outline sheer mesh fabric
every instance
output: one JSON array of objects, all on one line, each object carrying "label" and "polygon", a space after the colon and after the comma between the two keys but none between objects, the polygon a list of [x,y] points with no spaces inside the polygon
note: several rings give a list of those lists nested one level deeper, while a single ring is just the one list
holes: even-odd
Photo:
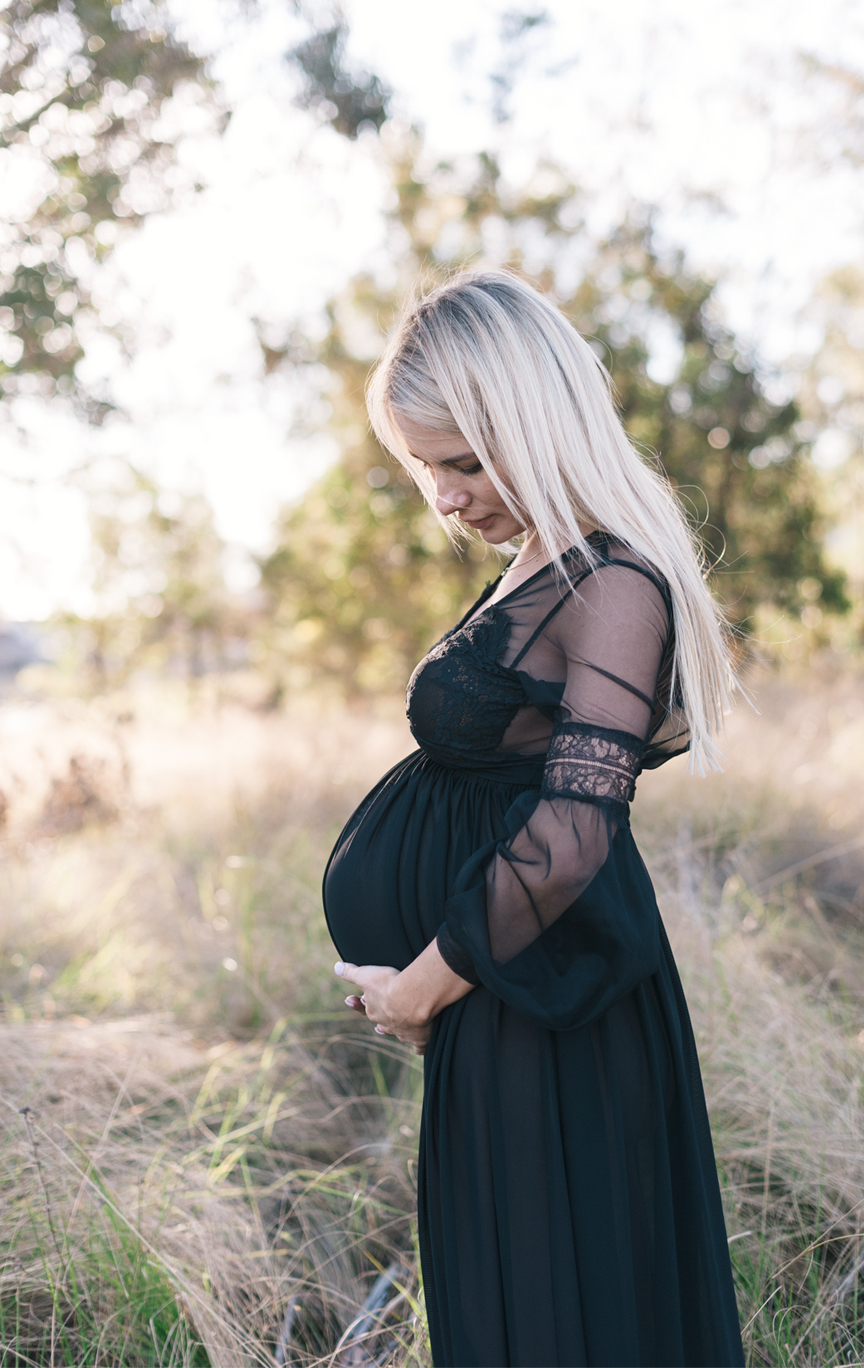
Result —
[{"label": "sheer mesh fabric", "polygon": [[[669,596],[661,580],[631,552],[601,536],[593,538],[598,563],[589,565],[572,551],[560,567],[548,566],[496,602],[486,601],[438,645],[417,670],[409,690],[409,717],[422,747],[439,753],[465,751],[474,765],[484,748],[491,767],[518,758],[545,760],[537,789],[522,807],[523,825],[492,851],[482,851],[488,949],[494,964],[505,965],[543,935],[579,899],[605,864],[618,825],[627,822],[628,806],[647,751],[652,765],[687,747],[670,692],[674,646]],[[456,971],[475,982],[476,930],[467,939],[450,917],[439,938],[441,953]],[[470,874],[477,888],[476,858]]]},{"label": "sheer mesh fabric", "polygon": [[[487,911],[493,959],[502,963],[521,951],[582,894],[606,860],[616,823],[626,817],[651,719],[659,669],[670,635],[669,615],[661,587],[640,570],[613,563],[601,566],[582,578],[576,591],[565,596],[552,575],[546,592],[518,594],[498,609],[513,623],[509,649],[531,625],[532,611],[525,612],[524,600],[534,598],[533,613],[550,594],[558,596],[515,657],[522,672],[545,679],[563,676],[563,693],[549,740],[541,800],[524,828],[498,851],[487,872]],[[527,719],[516,716],[503,741],[512,747]]]}]

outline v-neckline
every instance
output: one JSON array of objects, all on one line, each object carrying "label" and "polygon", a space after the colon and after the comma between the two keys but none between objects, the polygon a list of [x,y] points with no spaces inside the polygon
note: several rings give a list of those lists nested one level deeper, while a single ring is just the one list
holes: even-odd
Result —
[{"label": "v-neckline", "polygon": [[[478,619],[489,608],[496,608],[502,605],[515,594],[524,589],[553,565],[555,559],[563,560],[578,548],[571,546],[557,557],[547,562],[497,600],[491,601],[496,590],[505,574],[515,559],[515,555],[502,570],[496,579],[490,583],[461,620],[451,629],[452,633],[462,630]],[[597,536],[604,537],[609,535],[595,528],[586,538],[587,543]]]}]

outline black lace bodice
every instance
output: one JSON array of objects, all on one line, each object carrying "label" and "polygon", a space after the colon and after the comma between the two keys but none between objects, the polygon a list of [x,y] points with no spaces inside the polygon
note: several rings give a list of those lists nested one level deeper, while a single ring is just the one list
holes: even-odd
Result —
[{"label": "black lace bodice", "polygon": [[574,551],[564,558],[567,579],[548,565],[497,602],[489,602],[502,582],[500,576],[416,668],[408,685],[407,710],[412,732],[421,748],[448,765],[469,767],[518,755],[549,756],[543,788],[549,793],[581,794],[622,804],[629,802],[637,773],[687,749],[686,725],[669,695],[674,649],[669,594],[660,578],[631,553],[595,533],[591,541],[599,559],[588,567]]},{"label": "black lace bodice", "polygon": [[413,734],[422,748],[449,763],[471,766],[480,754],[495,754],[508,727],[527,699],[519,675],[499,663],[507,648],[511,627],[507,613],[492,605],[463,626],[458,626],[433,648],[417,668],[409,682],[407,711]]},{"label": "black lace bodice", "polygon": [[[515,762],[534,775],[538,793],[521,829],[491,852],[485,871],[489,936],[496,961],[509,959],[546,930],[589,884],[606,859],[616,827],[626,823],[638,773],[686,749],[687,735],[680,710],[670,693],[675,653],[670,595],[663,582],[645,562],[601,533],[589,539],[596,558],[592,564],[574,550],[492,603],[501,580],[491,585],[458,625],[439,642],[415,670],[408,688],[408,717],[419,747],[444,765],[511,774]],[[438,939],[447,962],[468,977],[465,957],[446,932]]]}]

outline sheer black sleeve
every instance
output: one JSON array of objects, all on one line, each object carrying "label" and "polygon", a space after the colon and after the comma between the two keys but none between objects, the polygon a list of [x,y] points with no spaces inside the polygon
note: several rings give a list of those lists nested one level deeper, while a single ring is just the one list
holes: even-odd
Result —
[{"label": "sheer black sleeve", "polygon": [[[658,674],[669,641],[670,625],[667,601],[655,579],[635,565],[611,563],[589,574],[548,621],[546,647],[560,652],[566,663],[566,684],[548,749],[542,789],[524,792],[508,814],[508,838],[477,852],[461,871],[438,940],[443,957],[463,978],[481,982],[524,1014],[561,1029],[588,1023],[655,970],[659,953],[656,917],[635,922],[631,909],[646,902],[621,884],[616,861],[607,859],[619,828],[627,825],[629,804],[651,724]],[[654,906],[647,875],[648,904]]]}]

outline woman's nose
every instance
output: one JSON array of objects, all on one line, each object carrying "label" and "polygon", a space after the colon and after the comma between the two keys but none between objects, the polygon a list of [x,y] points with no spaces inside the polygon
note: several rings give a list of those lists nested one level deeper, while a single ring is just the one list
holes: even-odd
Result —
[{"label": "woman's nose", "polygon": [[457,510],[467,508],[471,501],[471,495],[466,491],[448,491],[439,485],[437,493],[436,504],[437,511],[443,516],[447,516]]}]

